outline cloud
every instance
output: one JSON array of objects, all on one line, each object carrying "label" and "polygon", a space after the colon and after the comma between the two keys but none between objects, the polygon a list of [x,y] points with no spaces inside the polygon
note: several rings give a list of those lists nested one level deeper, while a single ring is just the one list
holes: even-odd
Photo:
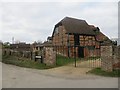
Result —
[{"label": "cloud", "polygon": [[79,19],[83,19],[87,21],[89,23],[87,24],[92,24],[96,26],[100,27],[101,31],[109,37],[112,38],[112,37],[116,37],[118,36],[117,33],[118,33],[117,26],[117,2],[74,2],[50,2],[6,2],[2,4],[2,29],[0,30],[2,33],[2,40],[5,41],[10,41],[11,43],[11,39],[13,36],[17,40],[29,42],[31,43],[31,42],[39,40],[45,41],[48,36],[52,35],[52,30],[53,32],[54,25],[66,16],[69,16],[74,17]]}]

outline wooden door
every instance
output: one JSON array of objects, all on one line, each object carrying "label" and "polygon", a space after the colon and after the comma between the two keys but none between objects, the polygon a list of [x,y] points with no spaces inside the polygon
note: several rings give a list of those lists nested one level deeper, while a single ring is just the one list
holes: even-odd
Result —
[{"label": "wooden door", "polygon": [[84,58],[84,47],[78,47],[78,57],[83,58]]}]

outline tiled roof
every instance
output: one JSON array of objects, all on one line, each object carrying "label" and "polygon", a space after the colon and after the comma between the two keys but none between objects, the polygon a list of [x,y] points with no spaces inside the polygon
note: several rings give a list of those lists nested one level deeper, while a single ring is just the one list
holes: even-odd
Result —
[{"label": "tiled roof", "polygon": [[63,25],[65,28],[67,33],[74,34],[80,34],[91,35],[95,35],[94,31],[92,31],[90,27],[85,20],[76,19],[74,18],[66,17],[63,19],[57,24],[56,24],[55,28],[56,27],[60,25]]}]

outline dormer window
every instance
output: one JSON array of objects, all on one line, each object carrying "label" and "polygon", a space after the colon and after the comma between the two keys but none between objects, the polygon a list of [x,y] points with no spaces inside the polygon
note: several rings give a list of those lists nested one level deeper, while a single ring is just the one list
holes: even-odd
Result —
[{"label": "dormer window", "polygon": [[93,31],[97,33],[101,31],[100,30],[97,26],[97,28],[93,30]]}]

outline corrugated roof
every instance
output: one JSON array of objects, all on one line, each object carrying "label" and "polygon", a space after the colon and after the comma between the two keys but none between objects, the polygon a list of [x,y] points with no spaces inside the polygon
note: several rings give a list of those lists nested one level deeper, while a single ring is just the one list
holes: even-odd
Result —
[{"label": "corrugated roof", "polygon": [[74,18],[66,17],[63,19],[57,24],[55,25],[57,26],[61,24],[62,25],[65,27],[67,33],[76,34],[80,34],[91,35],[95,35],[95,33],[90,27],[85,20],[76,19]]}]

